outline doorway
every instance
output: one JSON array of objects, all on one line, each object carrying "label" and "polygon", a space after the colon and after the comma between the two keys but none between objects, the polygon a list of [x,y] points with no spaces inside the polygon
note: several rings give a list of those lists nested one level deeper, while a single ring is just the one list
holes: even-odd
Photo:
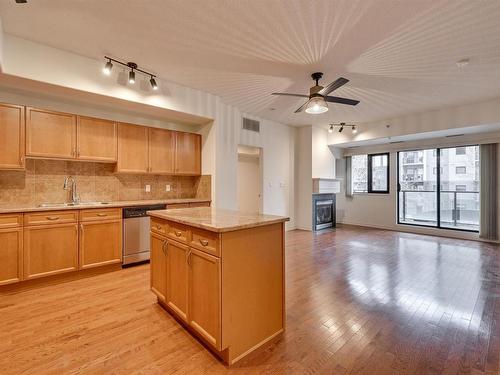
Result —
[{"label": "doorway", "polygon": [[247,213],[262,213],[262,152],[261,148],[240,145],[238,148],[238,207],[239,211]]}]

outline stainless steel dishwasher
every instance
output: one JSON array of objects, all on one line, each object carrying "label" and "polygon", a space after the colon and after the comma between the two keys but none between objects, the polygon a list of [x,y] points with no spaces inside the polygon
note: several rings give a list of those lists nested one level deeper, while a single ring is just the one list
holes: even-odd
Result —
[{"label": "stainless steel dishwasher", "polygon": [[166,209],[166,204],[156,205],[132,207],[123,208],[123,264],[125,265],[148,261],[150,258],[150,219],[145,212],[149,211]]}]

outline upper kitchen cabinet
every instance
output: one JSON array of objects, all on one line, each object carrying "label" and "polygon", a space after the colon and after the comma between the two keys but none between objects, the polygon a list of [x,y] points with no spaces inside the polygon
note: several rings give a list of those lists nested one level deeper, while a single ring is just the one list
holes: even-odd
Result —
[{"label": "upper kitchen cabinet", "polygon": [[107,162],[117,162],[117,124],[114,122],[101,119],[79,116],[78,115],[77,124],[77,158],[81,160],[87,160]]},{"label": "upper kitchen cabinet", "polygon": [[0,169],[24,169],[25,165],[24,156],[25,152],[24,107],[15,105],[0,104]]},{"label": "upper kitchen cabinet", "polygon": [[201,175],[201,135],[192,133],[176,132],[175,166],[175,174],[182,175]]},{"label": "upper kitchen cabinet", "polygon": [[149,157],[149,148],[148,144],[149,134],[149,130],[147,127],[121,123],[118,123],[118,161],[116,171],[120,173],[145,173],[149,172],[149,165],[148,161]]},{"label": "upper kitchen cabinet", "polygon": [[157,174],[174,174],[175,170],[175,132],[169,130],[154,128],[149,128],[149,172]]},{"label": "upper kitchen cabinet", "polygon": [[45,110],[28,107],[26,109],[26,155],[33,157],[51,158],[76,159],[76,146],[77,124],[76,115]]}]

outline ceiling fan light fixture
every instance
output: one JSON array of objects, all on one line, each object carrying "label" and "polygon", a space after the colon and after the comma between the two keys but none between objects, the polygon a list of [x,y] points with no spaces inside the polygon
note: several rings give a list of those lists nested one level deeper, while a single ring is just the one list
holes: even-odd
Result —
[{"label": "ceiling fan light fixture", "polygon": [[305,112],[309,114],[320,114],[324,113],[328,111],[328,106],[324,98],[320,96],[316,96],[316,97],[311,98],[308,102],[305,109]]}]

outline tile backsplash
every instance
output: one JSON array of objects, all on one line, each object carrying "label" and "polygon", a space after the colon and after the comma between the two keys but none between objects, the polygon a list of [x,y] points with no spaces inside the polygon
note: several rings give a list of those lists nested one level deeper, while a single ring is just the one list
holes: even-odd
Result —
[{"label": "tile backsplash", "polygon": [[[110,201],[191,198],[211,199],[211,175],[196,177],[149,175],[126,175],[114,174],[114,164],[50,160],[35,160],[27,159],[25,171],[0,171],[0,204],[7,205],[37,205],[43,203],[59,203],[69,201],[69,191],[63,190],[64,179],[68,176],[74,176],[77,182],[77,191],[82,201]],[[150,185],[151,191],[146,193],[145,189],[146,185]],[[170,185],[170,191],[166,191],[166,185]]]}]

